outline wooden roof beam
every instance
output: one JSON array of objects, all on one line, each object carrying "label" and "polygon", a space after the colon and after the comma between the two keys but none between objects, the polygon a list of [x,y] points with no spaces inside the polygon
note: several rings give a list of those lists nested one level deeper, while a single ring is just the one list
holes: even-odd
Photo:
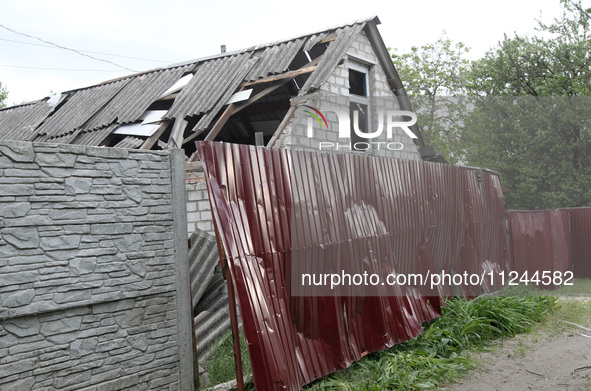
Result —
[{"label": "wooden roof beam", "polygon": [[[240,90],[244,90],[246,87],[268,82],[281,81],[278,83],[268,87],[258,93],[246,101],[240,104],[233,103],[228,106],[204,139],[204,141],[213,141],[222,129],[232,115],[237,113],[260,99],[276,90],[296,77],[302,74],[313,72],[316,68],[318,62],[322,59],[323,55],[320,55],[297,70],[285,72],[281,74],[271,76],[254,82],[244,83],[240,85]],[[196,132],[182,141],[183,145],[190,141],[194,140],[200,133]]]},{"label": "wooden roof beam", "polygon": [[148,150],[152,148],[153,146],[164,132],[168,126],[170,122],[170,121],[167,120],[162,122],[156,132],[151,135],[142,145],[139,149],[142,150]]},{"label": "wooden roof beam", "polygon": [[242,83],[240,87],[248,87],[256,85],[263,83],[267,83],[276,81],[280,80],[289,79],[288,81],[298,76],[309,73],[313,72],[316,68],[318,62],[322,59],[323,55],[320,55],[310,62],[306,64],[297,70],[289,71],[279,74],[269,76],[265,78],[249,82]]}]

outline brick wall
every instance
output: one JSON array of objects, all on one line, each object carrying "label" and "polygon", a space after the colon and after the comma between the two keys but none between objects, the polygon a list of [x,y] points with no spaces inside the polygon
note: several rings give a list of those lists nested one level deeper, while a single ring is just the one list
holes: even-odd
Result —
[{"label": "brick wall", "polygon": [[186,258],[186,231],[183,157],[181,151],[161,152],[17,142],[0,142],[0,390],[61,389],[101,389],[168,390],[191,389],[193,382],[193,362],[191,350],[191,317]]},{"label": "brick wall", "polygon": [[187,182],[186,188],[187,196],[187,230],[189,235],[198,229],[210,233],[211,235],[215,235],[212,213],[208,197],[207,188],[206,184],[204,180],[195,181]]}]

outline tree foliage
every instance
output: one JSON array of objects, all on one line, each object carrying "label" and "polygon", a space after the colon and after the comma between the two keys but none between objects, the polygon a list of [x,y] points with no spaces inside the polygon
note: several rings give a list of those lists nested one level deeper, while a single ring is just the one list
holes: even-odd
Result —
[{"label": "tree foliage", "polygon": [[540,97],[521,97],[491,96],[479,100],[467,123],[464,137],[469,140],[466,150],[467,164],[494,169],[502,174],[502,183],[512,191],[505,194],[506,207],[512,209],[540,209],[591,205],[591,142],[589,109],[591,102],[589,97],[548,96]]},{"label": "tree foliage", "polygon": [[8,94],[8,92],[4,86],[0,82],[0,109],[6,107],[6,101]]},{"label": "tree foliage", "polygon": [[506,206],[513,209],[533,209],[582,206],[591,205],[591,91],[591,19],[577,0],[562,0],[563,15],[549,24],[538,21],[537,32],[531,36],[507,36],[478,60],[469,63],[464,57],[468,49],[461,43],[452,43],[445,35],[433,44],[411,49],[411,53],[401,54],[394,52],[392,57],[410,96],[426,141],[451,162],[493,169],[501,173],[504,186],[512,190],[505,194]]},{"label": "tree foliage", "polygon": [[538,31],[550,34],[551,38],[535,36],[529,37],[516,35],[511,38],[506,35],[498,47],[491,50],[480,60],[473,63],[469,88],[475,92],[488,95],[529,95],[534,96],[557,95],[579,96],[591,94],[591,69],[589,65],[591,60],[590,21],[587,14],[583,14],[566,1],[562,18],[549,25],[539,22]]},{"label": "tree foliage", "polygon": [[450,162],[457,163],[460,158],[457,151],[463,124],[463,114],[466,110],[465,104],[466,86],[466,78],[469,68],[469,62],[465,57],[469,50],[463,43],[453,43],[445,33],[434,43],[411,48],[411,52],[400,54],[395,50],[391,49],[393,62],[404,84],[418,118],[418,123],[426,143],[433,146],[435,150]]},{"label": "tree foliage", "polygon": [[481,98],[475,99],[475,108],[463,130],[467,164],[487,167],[501,172],[504,185],[512,190],[506,194],[507,208],[530,209],[568,207],[591,205],[591,146],[591,66],[590,19],[570,2],[563,2],[564,11],[561,18],[548,25],[540,22],[538,29],[544,36],[525,37],[517,35],[511,37],[505,36],[503,41],[472,65],[468,86],[470,91]]}]

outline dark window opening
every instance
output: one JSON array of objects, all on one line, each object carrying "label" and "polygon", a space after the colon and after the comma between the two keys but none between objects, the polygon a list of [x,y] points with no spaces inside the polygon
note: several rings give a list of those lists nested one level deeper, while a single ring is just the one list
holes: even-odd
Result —
[{"label": "dark window opening", "polygon": [[363,67],[352,64],[360,70],[349,69],[350,118],[351,131],[350,135],[351,151],[364,151],[368,150],[368,139],[357,134],[360,133],[369,133],[370,129],[369,100],[368,73],[363,71]]},{"label": "dark window opening", "polygon": [[363,96],[368,96],[367,86],[366,73],[365,73],[350,69],[349,72],[349,93],[354,95]]}]

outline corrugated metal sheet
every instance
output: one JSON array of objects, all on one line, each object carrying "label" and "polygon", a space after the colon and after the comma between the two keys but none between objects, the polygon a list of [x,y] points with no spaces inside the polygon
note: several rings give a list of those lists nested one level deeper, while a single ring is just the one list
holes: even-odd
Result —
[{"label": "corrugated metal sheet", "polygon": [[89,120],[82,127],[83,130],[92,130],[106,126],[116,121],[119,124],[125,124],[137,121],[145,111],[159,96],[176,82],[186,72],[191,70],[194,66],[184,66],[186,67],[171,68],[152,72],[131,78],[129,82],[103,107]]},{"label": "corrugated metal sheet", "polygon": [[213,277],[207,286],[205,291],[199,300],[195,308],[195,313],[198,315],[203,312],[209,311],[212,308],[217,309],[220,305],[215,303],[222,299],[224,305],[228,307],[228,299],[226,281],[224,280],[222,272],[214,272]]},{"label": "corrugated metal sheet", "polygon": [[553,270],[562,272],[571,271],[573,268],[572,239],[570,225],[570,214],[569,210],[562,209],[560,210],[551,210],[549,213],[550,221],[554,223],[550,223],[550,238],[552,246],[553,260]]},{"label": "corrugated metal sheet", "polygon": [[266,76],[286,71],[305,41],[306,40],[302,38],[266,48],[260,55],[256,64],[250,71],[245,78],[246,81],[251,81],[266,77]]},{"label": "corrugated metal sheet", "polygon": [[354,39],[362,30],[366,23],[360,23],[337,30],[337,36],[336,40],[332,41],[324,54],[315,71],[310,76],[299,92],[300,95],[307,93],[308,91],[318,89],[326,80],[345,54],[350,45]]},{"label": "corrugated metal sheet", "polygon": [[13,140],[31,140],[35,135],[34,131],[45,118],[54,110],[55,106],[51,106],[47,104],[47,98],[33,103],[13,107],[0,110],[0,139]]},{"label": "corrugated metal sheet", "polygon": [[[482,207],[482,225],[480,237],[482,238],[481,261],[481,270],[494,271],[498,272],[503,271],[508,271],[508,255],[506,241],[504,207],[500,178],[497,174],[487,171],[481,171],[482,204],[486,207]],[[486,289],[493,290],[502,288],[500,279],[494,279],[495,285],[486,287]]]},{"label": "corrugated metal sheet", "polygon": [[231,322],[229,313],[228,298],[225,291],[226,285],[221,272],[215,268],[220,263],[216,238],[204,231],[196,230],[189,238],[191,249],[189,253],[190,277],[193,308],[195,315],[195,334],[199,361],[203,363],[214,349],[220,339],[230,328]]},{"label": "corrugated metal sheet", "polygon": [[[571,235],[569,227],[569,213],[567,209],[555,210],[508,211],[508,228],[511,251],[511,269],[516,272],[520,278],[526,271],[529,277],[533,276],[537,272],[540,279],[544,271],[552,273],[556,271],[564,272],[572,270],[573,265],[571,247]],[[538,288],[551,289],[555,286],[542,284],[537,284]]]},{"label": "corrugated metal sheet", "polygon": [[[221,233],[233,283],[237,293],[257,390],[299,389],[312,380],[350,365],[366,353],[381,350],[420,334],[420,321],[438,316],[440,291],[426,295],[415,288],[378,286],[373,295],[356,296],[352,289],[350,295],[296,296],[292,277],[302,262],[319,259],[320,264],[368,270],[392,271],[401,273],[435,271],[440,267],[447,271],[507,269],[504,234],[501,191],[499,179],[486,172],[479,172],[446,165],[380,158],[354,154],[326,154],[218,143],[197,142],[198,153],[204,166],[215,220]],[[472,294],[494,289],[488,286],[472,289],[458,286],[459,293]]]},{"label": "corrugated metal sheet", "polygon": [[143,144],[145,140],[143,139],[132,136],[127,136],[122,140],[115,145],[114,148],[134,149],[138,148]]},{"label": "corrugated metal sheet", "polygon": [[193,304],[195,307],[205,292],[214,275],[214,269],[219,263],[219,256],[216,242],[214,237],[206,232],[198,230],[191,234],[189,240],[191,244],[191,249],[189,253],[190,277]]},{"label": "corrugated metal sheet", "polygon": [[321,41],[328,36],[328,32],[324,32],[310,36],[306,42],[305,46],[303,48],[304,51],[310,51],[317,43]]},{"label": "corrugated metal sheet", "polygon": [[118,126],[117,124],[113,124],[103,128],[97,129],[93,131],[82,132],[75,138],[71,142],[72,144],[92,146],[98,146],[102,145],[102,143]]},{"label": "corrugated metal sheet", "polygon": [[570,209],[570,213],[573,253],[573,270],[575,278],[591,278],[591,207],[586,207],[584,208],[574,208]]},{"label": "corrugated metal sheet", "polygon": [[521,275],[527,271],[529,273],[535,270],[545,270],[552,271],[552,250],[549,238],[549,225],[547,211],[509,211],[508,216],[512,255],[512,269]]},{"label": "corrugated metal sheet", "polygon": [[74,92],[62,106],[38,128],[37,132],[41,135],[46,135],[50,137],[54,137],[69,134],[73,132],[80,127],[120,91],[132,79],[125,79],[111,83],[105,84]]},{"label": "corrugated metal sheet", "polygon": [[[165,118],[170,119],[179,117],[181,118],[206,113],[213,108],[227,91],[233,86],[231,93],[234,93],[237,86],[242,80],[247,72],[244,68],[252,54],[251,52],[242,54],[221,58],[203,63],[197,70],[194,77],[191,80],[183,89],[175,101]],[[241,76],[239,81],[237,76]]]},{"label": "corrugated metal sheet", "polygon": [[238,70],[235,74],[233,72],[233,80],[230,80],[225,90],[219,100],[216,102],[214,107],[205,115],[201,118],[195,127],[193,131],[201,132],[207,129],[213,120],[220,112],[230,97],[232,96],[243,80],[245,76],[254,65],[258,59],[248,59]]},{"label": "corrugated metal sheet", "polygon": [[81,131],[76,134],[65,134],[52,137],[46,135],[37,137],[35,141],[52,143],[63,144],[72,144],[94,146],[100,146],[101,144],[118,126],[116,123],[93,131]]}]

